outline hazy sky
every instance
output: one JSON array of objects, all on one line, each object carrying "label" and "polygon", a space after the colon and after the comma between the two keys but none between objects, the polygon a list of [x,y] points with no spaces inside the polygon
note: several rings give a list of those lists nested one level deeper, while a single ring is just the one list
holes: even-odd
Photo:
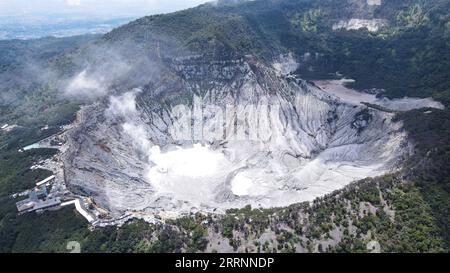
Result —
[{"label": "hazy sky", "polygon": [[37,15],[39,16],[49,14],[80,14],[112,17],[110,16],[133,16],[148,15],[158,13],[164,13],[183,9],[195,6],[209,1],[207,0],[0,0],[0,16]]}]

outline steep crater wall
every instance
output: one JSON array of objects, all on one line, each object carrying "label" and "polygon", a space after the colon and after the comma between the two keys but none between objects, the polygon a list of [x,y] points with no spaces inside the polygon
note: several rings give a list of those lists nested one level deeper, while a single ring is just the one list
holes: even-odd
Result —
[{"label": "steep crater wall", "polygon": [[[229,208],[238,208],[250,204],[254,207],[286,206],[298,202],[309,201],[341,188],[355,180],[381,175],[396,169],[409,150],[402,124],[392,121],[394,114],[345,102],[302,80],[282,75],[251,58],[230,61],[202,62],[198,57],[170,61],[166,75],[139,89],[114,95],[109,100],[83,109],[80,125],[69,134],[70,148],[65,157],[66,179],[70,189],[77,194],[92,196],[97,204],[118,216],[127,211],[173,211],[179,213],[203,210],[221,212]],[[172,131],[173,125],[180,122],[181,118],[175,110],[180,104],[186,109],[203,112],[201,116],[191,115],[188,138],[176,138]],[[245,114],[240,128],[239,112],[256,105],[259,113],[253,120]],[[221,129],[215,131],[215,139],[205,139],[205,135],[218,124]],[[209,124],[199,134],[195,129],[196,124]],[[213,111],[206,110],[214,105]],[[196,106],[200,100],[201,107]]]}]

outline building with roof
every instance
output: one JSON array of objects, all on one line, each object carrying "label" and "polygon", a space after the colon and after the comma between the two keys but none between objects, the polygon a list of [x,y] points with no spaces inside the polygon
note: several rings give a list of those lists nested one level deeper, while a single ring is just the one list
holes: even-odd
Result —
[{"label": "building with roof", "polygon": [[47,199],[47,190],[45,184],[33,189],[28,192],[28,198],[20,201],[15,204],[19,213],[23,213],[42,210],[47,209],[61,205],[61,200],[58,198],[51,198]]}]

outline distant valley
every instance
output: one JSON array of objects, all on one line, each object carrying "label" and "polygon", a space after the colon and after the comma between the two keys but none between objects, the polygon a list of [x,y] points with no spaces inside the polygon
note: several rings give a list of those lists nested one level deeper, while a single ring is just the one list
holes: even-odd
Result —
[{"label": "distant valley", "polygon": [[54,16],[0,16],[0,40],[21,39],[33,39],[45,37],[64,37],[88,34],[103,34],[109,32],[114,28],[129,22],[137,18],[133,17],[105,18],[96,18],[69,16],[56,15]]}]

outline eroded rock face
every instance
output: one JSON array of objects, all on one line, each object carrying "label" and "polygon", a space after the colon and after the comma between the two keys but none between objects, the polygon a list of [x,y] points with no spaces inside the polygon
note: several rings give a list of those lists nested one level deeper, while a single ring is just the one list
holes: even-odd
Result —
[{"label": "eroded rock face", "polygon": [[347,4],[348,10],[344,16],[337,18],[332,26],[333,30],[343,29],[350,30],[356,30],[364,28],[371,32],[377,32],[380,28],[384,27],[389,26],[389,21],[384,18],[378,17],[377,9],[383,4],[385,4],[384,1],[378,0],[347,0]]},{"label": "eroded rock face", "polygon": [[[106,102],[86,108],[83,112],[81,124],[70,134],[71,147],[65,156],[66,179],[71,189],[77,193],[93,196],[96,203],[118,216],[128,210],[191,212],[196,210],[221,211],[230,208],[238,208],[250,204],[254,207],[286,206],[298,202],[309,201],[341,188],[353,181],[368,177],[381,175],[394,169],[408,150],[406,139],[400,124],[392,121],[394,114],[344,102],[301,80],[286,76],[251,59],[216,62],[203,62],[198,58],[171,62],[166,76],[142,88],[114,96]],[[190,121],[189,138],[174,137],[171,128],[181,120],[175,109],[181,105],[195,113],[196,103],[200,99],[204,114],[199,118],[194,114]],[[243,127],[239,127],[239,108],[257,105],[258,115],[254,120],[244,115]],[[223,125],[214,139],[204,138],[213,126],[199,132],[194,128],[199,124]],[[214,111],[205,111],[209,106],[215,106]],[[232,108],[238,112],[226,111]]]},{"label": "eroded rock face", "polygon": [[383,19],[363,19],[351,18],[353,19],[345,20],[341,20],[333,25],[333,30],[341,29],[352,30],[356,30],[364,28],[367,28],[369,31],[374,32],[378,31],[380,28],[388,25],[388,21]]}]

